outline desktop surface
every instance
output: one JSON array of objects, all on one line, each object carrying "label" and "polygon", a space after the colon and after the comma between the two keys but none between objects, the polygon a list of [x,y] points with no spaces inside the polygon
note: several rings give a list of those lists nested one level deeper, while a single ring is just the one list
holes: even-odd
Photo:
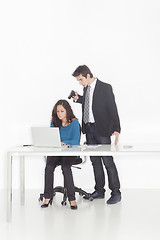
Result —
[{"label": "desktop surface", "polygon": [[40,155],[42,154],[51,156],[53,152],[53,154],[58,156],[63,155],[61,156],[69,155],[67,156],[79,155],[83,156],[87,155],[94,156],[100,156],[98,155],[104,156],[108,154],[117,155],[125,154],[130,153],[135,154],[133,153],[141,154],[148,153],[155,154],[160,152],[160,145],[158,144],[149,144],[125,145],[119,144],[117,145],[113,144],[109,145],[105,144],[107,145],[74,145],[69,147],[67,146],[63,146],[59,148],[55,148],[49,147],[51,148],[39,147],[30,146],[28,147],[13,147],[15,148],[9,150],[8,153],[9,154],[17,156],[24,155]]}]

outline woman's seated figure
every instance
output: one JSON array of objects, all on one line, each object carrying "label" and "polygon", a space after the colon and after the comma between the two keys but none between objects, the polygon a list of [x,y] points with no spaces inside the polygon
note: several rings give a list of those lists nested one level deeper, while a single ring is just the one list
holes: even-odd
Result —
[{"label": "woman's seated figure", "polygon": [[[57,165],[61,165],[62,171],[62,172],[64,176],[65,187],[67,188],[67,193],[68,199],[70,203],[71,209],[77,209],[77,206],[75,196],[75,191],[73,177],[71,168],[72,164],[74,164],[77,158],[77,156],[48,156],[47,159],[45,170],[45,177],[44,198],[45,198],[44,203],[40,206],[43,208],[48,207],[49,203],[50,204],[52,205],[53,193],[54,171]],[[79,145],[80,143],[80,125],[71,108],[70,104],[65,100],[59,100],[55,105],[52,112],[51,127],[59,127],[60,132],[61,144],[64,145],[68,144],[73,145]]]}]

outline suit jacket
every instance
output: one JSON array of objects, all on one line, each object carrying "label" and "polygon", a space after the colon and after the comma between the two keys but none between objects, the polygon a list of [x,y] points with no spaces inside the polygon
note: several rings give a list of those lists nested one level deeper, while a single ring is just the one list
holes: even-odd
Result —
[{"label": "suit jacket", "polygon": [[[118,114],[117,107],[115,102],[115,98],[112,90],[112,86],[97,79],[93,95],[92,109],[96,127],[98,132],[100,136],[111,136],[114,131],[116,131],[120,133],[121,128],[120,126],[120,122]],[[86,130],[85,125],[83,121],[84,108],[85,96],[87,88],[86,86],[83,90],[83,96],[78,95],[79,99],[78,98],[77,102],[82,104],[82,132],[86,134]]]}]

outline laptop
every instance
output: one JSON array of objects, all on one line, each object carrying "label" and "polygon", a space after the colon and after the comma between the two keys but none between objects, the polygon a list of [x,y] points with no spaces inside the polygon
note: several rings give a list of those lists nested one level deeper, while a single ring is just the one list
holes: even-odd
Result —
[{"label": "laptop", "polygon": [[32,138],[33,142],[33,146],[40,147],[54,147],[56,148],[61,147],[61,143],[60,139],[59,128],[57,127],[31,127]]}]

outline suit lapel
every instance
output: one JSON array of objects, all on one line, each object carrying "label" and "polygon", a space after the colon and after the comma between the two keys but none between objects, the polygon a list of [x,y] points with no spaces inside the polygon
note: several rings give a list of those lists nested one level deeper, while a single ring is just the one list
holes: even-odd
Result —
[{"label": "suit lapel", "polygon": [[92,110],[93,110],[93,106],[95,106],[94,101],[95,103],[96,95],[98,92],[99,82],[98,78],[97,80],[93,94],[92,106]]}]

